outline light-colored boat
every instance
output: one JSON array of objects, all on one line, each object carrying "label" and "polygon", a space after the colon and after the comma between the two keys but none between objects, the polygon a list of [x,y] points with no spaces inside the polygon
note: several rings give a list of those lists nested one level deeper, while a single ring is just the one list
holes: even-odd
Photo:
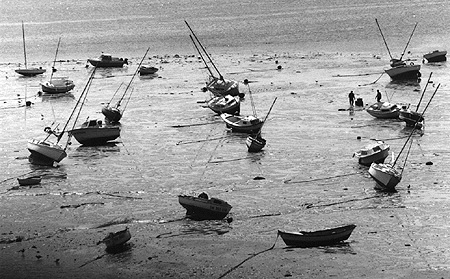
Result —
[{"label": "light-colored boat", "polygon": [[348,239],[357,225],[352,224],[333,228],[309,232],[310,231],[289,232],[278,230],[278,234],[283,240],[287,246],[305,248],[309,247],[326,246],[335,244],[339,243]]},{"label": "light-colored boat", "polygon": [[226,217],[231,209],[233,207],[225,201],[217,198],[209,198],[207,194],[203,192],[198,197],[187,195],[179,195],[178,198],[179,202],[186,210],[186,217],[196,220],[220,220]]},{"label": "light-colored boat", "polygon": [[15,70],[16,73],[29,77],[34,76],[45,73],[47,71],[41,67],[37,68],[36,67],[28,68],[27,63],[26,49],[25,38],[24,24],[22,20],[22,26],[23,42],[24,60],[24,64],[25,68],[20,68]]},{"label": "light-colored boat", "polygon": [[114,57],[110,54],[103,53],[98,57],[100,58],[92,58],[88,59],[88,62],[92,65],[96,67],[106,68],[109,67],[122,67],[126,64],[128,64],[128,59],[126,58],[122,58]]},{"label": "light-colored boat", "polygon": [[405,122],[407,127],[414,127],[417,129],[421,129],[423,128],[424,120],[423,114],[412,110],[406,106],[402,106],[402,108],[399,112],[399,119]]},{"label": "light-colored boat", "polygon": [[27,148],[30,152],[33,155],[39,157],[43,156],[44,158],[48,158],[58,163],[67,156],[67,154],[64,148],[58,144],[58,142],[54,143],[49,141],[47,136],[47,138],[43,140],[33,139],[29,140],[27,144]]},{"label": "light-colored boat", "polygon": [[105,244],[107,249],[116,249],[121,247],[127,242],[131,239],[131,234],[128,227],[124,229],[124,230],[116,232],[115,233],[111,232],[102,240],[97,243],[97,245],[101,243]]},{"label": "light-colored boat", "polygon": [[213,111],[218,114],[225,113],[227,113],[235,115],[239,115],[240,111],[240,98],[237,96],[225,95],[227,96],[216,96],[212,98],[207,102],[207,106]]},{"label": "light-colored boat", "polygon": [[83,145],[90,146],[103,145],[109,141],[117,139],[120,135],[120,127],[116,126],[103,125],[103,122],[100,120],[86,120],[79,128],[71,130],[67,132],[76,139],[79,143]]},{"label": "light-colored boat", "polygon": [[387,102],[378,102],[373,104],[366,109],[367,112],[374,117],[384,119],[396,119],[399,117],[399,113],[400,109],[396,104],[394,104]]},{"label": "light-colored boat", "polygon": [[259,132],[264,122],[259,118],[255,117],[252,115],[246,116],[242,116],[234,115],[226,113],[224,113],[220,115],[222,119],[225,123],[227,128],[228,128],[235,132],[248,133],[255,133],[255,134]]},{"label": "light-colored boat", "polygon": [[431,52],[424,55],[423,54],[423,58],[427,60],[429,62],[442,62],[448,60],[446,59],[447,51],[443,51],[435,50]]},{"label": "light-colored boat", "polygon": [[354,153],[354,156],[358,158],[358,162],[363,165],[365,166],[369,166],[373,163],[384,163],[385,159],[387,158],[389,154],[390,146],[382,141],[377,141],[374,143],[372,143],[366,146],[358,151]]},{"label": "light-colored boat", "polygon": [[380,190],[391,192],[395,191],[396,185],[401,181],[402,177],[402,173],[395,169],[394,165],[390,164],[372,163],[368,171],[370,175],[376,182]]},{"label": "light-colored boat", "polygon": [[146,75],[151,75],[156,73],[159,69],[157,68],[156,67],[144,65],[139,67],[139,73],[141,76]]}]

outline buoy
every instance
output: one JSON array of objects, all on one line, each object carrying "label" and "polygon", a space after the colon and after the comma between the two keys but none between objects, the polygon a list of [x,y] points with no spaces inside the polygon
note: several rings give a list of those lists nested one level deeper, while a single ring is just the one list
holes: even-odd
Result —
[{"label": "buoy", "polygon": [[425,163],[427,164],[425,165],[433,165],[433,162],[429,161]]},{"label": "buoy", "polygon": [[244,79],[244,83],[246,86],[249,82],[248,79]]},{"label": "buoy", "polygon": [[361,136],[357,136],[357,139],[360,140],[361,140]]}]

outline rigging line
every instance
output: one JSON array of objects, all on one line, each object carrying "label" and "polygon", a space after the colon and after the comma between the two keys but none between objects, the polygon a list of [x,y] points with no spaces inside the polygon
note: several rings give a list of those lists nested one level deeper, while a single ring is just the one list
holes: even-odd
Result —
[{"label": "rigging line", "polygon": [[191,34],[189,36],[195,47],[200,56],[211,76],[214,76],[210,68],[207,63],[198,47],[193,38]]},{"label": "rigging line", "polygon": [[261,134],[262,128],[264,125],[274,105],[278,97],[275,97],[275,98],[270,108],[263,121],[263,123],[258,133],[258,135]]},{"label": "rigging line", "polygon": [[55,67],[56,60],[60,44],[61,38],[60,36],[59,38],[56,51],[55,56],[53,63],[51,74],[50,79],[51,82],[53,75]]},{"label": "rigging line", "polygon": [[410,153],[411,148],[413,141],[414,140],[411,140],[407,153],[405,157],[404,163],[401,171],[401,175],[402,175],[405,168],[408,157]]},{"label": "rigging line", "polygon": [[127,100],[124,106],[124,109],[122,111],[122,116],[123,114],[123,113],[127,107],[130,100],[131,100],[131,96],[134,90],[134,88],[132,88]]},{"label": "rigging line", "polygon": [[401,55],[400,60],[402,60],[402,58],[409,44],[411,39],[418,24],[417,21],[416,23],[411,34],[407,43],[404,50]]},{"label": "rigging line", "polygon": [[212,65],[219,75],[219,77],[222,81],[223,79],[223,77],[215,65],[210,56],[195,34],[192,29],[189,25],[185,19],[186,26],[187,25],[191,32],[194,37],[202,49]]},{"label": "rigging line", "polygon": [[253,113],[253,115],[256,119],[257,117],[256,109],[255,107],[252,94],[250,88],[249,83],[247,83],[247,85],[249,92],[250,99]]},{"label": "rigging line", "polygon": [[110,104],[116,95],[117,93],[124,83],[123,81],[119,86],[118,88],[113,95],[111,99],[107,104],[107,106]]},{"label": "rigging line", "polygon": [[375,18],[376,23],[383,39],[385,45],[387,49],[389,55],[392,61],[393,58],[390,51],[384,36],[382,32],[382,31],[377,19]]},{"label": "rigging line", "polygon": [[431,78],[432,74],[432,72],[430,72],[430,74],[426,84],[423,91],[420,99],[417,106],[415,111],[417,112],[418,110],[424,95],[426,90]]}]

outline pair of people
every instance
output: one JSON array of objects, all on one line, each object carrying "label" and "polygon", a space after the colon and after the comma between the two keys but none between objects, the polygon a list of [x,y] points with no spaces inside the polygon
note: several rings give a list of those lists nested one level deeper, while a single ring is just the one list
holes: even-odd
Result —
[{"label": "pair of people", "polygon": [[[349,100],[349,102],[350,106],[354,106],[355,95],[353,91],[351,91],[348,96]],[[375,99],[376,99],[378,103],[379,102],[381,101],[382,95],[380,91],[378,89],[377,92]]]}]

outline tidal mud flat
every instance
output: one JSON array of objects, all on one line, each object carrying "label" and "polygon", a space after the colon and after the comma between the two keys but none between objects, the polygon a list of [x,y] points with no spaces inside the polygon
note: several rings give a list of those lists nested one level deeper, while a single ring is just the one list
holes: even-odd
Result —
[{"label": "tidal mud flat", "polygon": [[[252,92],[258,115],[265,115],[274,97],[278,100],[262,132],[268,143],[262,153],[248,154],[245,145],[245,136],[227,131],[223,122],[203,105],[207,94],[201,91],[207,75],[196,55],[170,55],[150,58],[148,62],[160,68],[157,77],[135,81],[133,96],[123,120],[121,139],[111,145],[98,147],[82,147],[74,141],[69,150],[69,155],[56,169],[29,165],[26,139],[41,135],[48,121],[63,121],[85,82],[89,71],[82,60],[61,65],[59,71],[69,73],[77,85],[72,97],[49,99],[37,96],[39,78],[25,80],[12,75],[13,65],[4,65],[6,93],[0,114],[3,120],[0,198],[2,225],[0,229],[1,273],[8,278],[112,277],[165,278],[278,278],[282,277],[307,278],[446,278],[448,270],[447,224],[449,203],[445,197],[448,191],[448,112],[447,87],[443,81],[449,78],[446,64],[423,65],[421,83],[394,83],[381,73],[388,61],[370,53],[238,53],[213,56],[225,77],[251,81],[249,86],[239,85],[247,97],[241,105],[241,114],[251,114],[248,90]],[[352,89],[367,105],[373,102],[378,88],[392,101],[416,104],[429,72],[433,72],[433,84],[443,83],[427,112],[424,134],[415,136],[402,181],[394,194],[377,192],[366,168],[359,165],[352,154],[372,138],[384,139],[396,153],[409,131],[401,121],[375,119],[361,108],[349,112],[347,94]],[[347,242],[338,246],[302,249],[287,248],[277,236],[277,230],[315,230],[344,223],[355,223],[357,227]],[[228,201],[233,207],[230,214],[232,221],[195,221],[184,219],[185,210],[178,203],[177,194],[202,191]],[[130,79],[139,58],[131,58],[129,68],[99,72],[93,82],[86,109],[89,114],[99,116],[101,106],[121,83]],[[114,254],[106,253],[104,245],[96,245],[109,231],[117,231],[126,226],[130,228],[132,238],[122,252]],[[16,176],[31,172],[43,175],[40,187],[17,187]],[[26,94],[34,104],[28,109],[18,104],[18,98]],[[409,58],[419,61],[418,55]]]}]

